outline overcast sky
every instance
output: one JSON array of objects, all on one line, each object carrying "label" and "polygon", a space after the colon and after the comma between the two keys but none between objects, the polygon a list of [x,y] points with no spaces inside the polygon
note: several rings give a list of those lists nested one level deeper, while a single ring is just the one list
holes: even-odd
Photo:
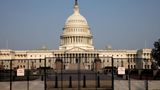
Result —
[{"label": "overcast sky", "polygon": [[[93,36],[93,40],[95,48],[99,49],[103,49],[105,46],[110,45],[116,49],[139,49],[147,47],[148,48],[153,48],[153,43],[160,38],[160,0],[78,0],[80,9],[80,13],[86,18],[90,26]],[[0,49],[4,49],[6,48],[18,50],[25,49],[36,49],[41,47],[45,45],[50,49],[58,49],[60,42],[60,34],[63,32],[62,29],[66,20],[73,12],[73,8],[74,0],[0,0]]]}]

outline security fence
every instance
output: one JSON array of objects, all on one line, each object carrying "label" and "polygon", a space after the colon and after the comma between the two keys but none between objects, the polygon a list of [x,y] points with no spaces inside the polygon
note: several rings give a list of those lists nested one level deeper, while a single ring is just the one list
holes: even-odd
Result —
[{"label": "security fence", "polygon": [[[133,89],[133,82],[137,81],[140,83],[141,87],[137,87],[146,90],[150,90],[148,89],[152,86],[150,81],[147,80],[159,80],[160,78],[160,71],[158,70],[151,70],[151,64],[143,61],[147,59],[137,58],[123,58],[101,57],[48,57],[44,59],[24,59],[14,60],[16,59],[8,60],[0,60],[0,87],[1,87],[5,90],[59,90],[67,90],[65,89],[71,90],[69,89],[78,90],[112,90],[117,89],[117,87],[121,90],[118,83],[123,82],[127,83],[123,85],[128,88],[125,90],[133,90],[137,86],[135,85]],[[7,84],[8,88],[2,86],[6,86]]]}]

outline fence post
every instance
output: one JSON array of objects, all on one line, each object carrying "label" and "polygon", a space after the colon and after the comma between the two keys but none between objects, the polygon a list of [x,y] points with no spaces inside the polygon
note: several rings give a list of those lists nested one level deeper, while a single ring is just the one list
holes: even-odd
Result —
[{"label": "fence post", "polygon": [[83,79],[83,88],[87,87],[86,86],[86,76],[84,74]]},{"label": "fence post", "polygon": [[145,82],[146,86],[145,84],[146,87],[146,90],[148,90],[148,76],[149,76],[147,72],[146,75],[146,81],[145,79],[146,83]]},{"label": "fence post", "polygon": [[29,60],[27,62],[28,66],[27,69],[28,67],[27,72],[27,90],[29,90]]},{"label": "fence post", "polygon": [[70,75],[69,80],[69,88],[72,88],[72,77]]},{"label": "fence post", "polygon": [[98,81],[97,84],[98,89],[100,86],[100,78],[98,74],[97,79]]},{"label": "fence post", "polygon": [[[61,90],[63,90],[63,63],[65,62],[65,57],[63,57],[63,59],[61,60]],[[63,59],[64,59],[64,60]]]},{"label": "fence post", "polygon": [[131,86],[130,75],[130,60],[128,59],[129,66],[128,69],[128,89],[131,90]]},{"label": "fence post", "polygon": [[78,90],[80,90],[80,81],[81,77],[80,72],[80,57],[77,58],[76,56],[77,60],[78,60]]},{"label": "fence post", "polygon": [[12,90],[12,60],[10,60],[10,90]]},{"label": "fence post", "polygon": [[46,57],[44,60],[44,65],[45,63],[44,68],[44,82],[45,86],[44,87],[45,89],[43,90],[46,90],[47,86],[46,81]]},{"label": "fence post", "polygon": [[114,61],[113,57],[111,57],[112,61],[112,90],[114,90]]},{"label": "fence post", "polygon": [[58,80],[57,75],[56,73],[55,80],[55,88],[58,88]]},{"label": "fence post", "polygon": [[146,90],[148,90],[148,80],[145,80],[145,82]]}]

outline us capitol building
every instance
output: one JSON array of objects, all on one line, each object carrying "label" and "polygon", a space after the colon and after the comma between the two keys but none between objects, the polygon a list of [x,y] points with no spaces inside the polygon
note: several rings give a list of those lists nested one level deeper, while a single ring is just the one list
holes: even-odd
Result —
[{"label": "us capitol building", "polygon": [[56,64],[57,58],[62,58],[63,66],[64,69],[75,69],[75,68],[78,64],[76,63],[80,63],[80,65],[81,69],[92,70],[90,69],[94,68],[93,63],[95,59],[95,58],[99,58],[100,62],[100,66],[99,66],[101,69],[105,67],[111,67],[111,57],[114,58],[114,66],[117,67],[125,67],[126,69],[130,68],[135,69],[133,68],[142,69],[150,69],[152,60],[151,57],[151,49],[130,50],[116,50],[109,47],[107,49],[103,50],[95,50],[93,44],[93,37],[89,26],[85,17],[80,14],[79,8],[77,0],[75,0],[74,8],[73,11],[73,15],[69,16],[65,23],[62,34],[60,36],[60,45],[58,50],[49,50],[44,48],[39,50],[16,50],[4,49],[0,49],[0,66],[1,66],[6,69],[10,69],[10,60],[12,60],[12,68],[22,68],[27,69],[27,61],[25,60],[30,60],[29,64],[29,68],[33,67],[36,68],[44,67],[44,63],[43,59],[47,59],[46,64],[46,66],[50,67],[54,69],[57,67]]}]

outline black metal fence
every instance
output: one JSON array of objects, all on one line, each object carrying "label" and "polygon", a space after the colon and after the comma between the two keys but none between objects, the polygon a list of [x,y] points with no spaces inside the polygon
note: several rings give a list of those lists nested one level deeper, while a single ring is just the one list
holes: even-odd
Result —
[{"label": "black metal fence", "polygon": [[[147,90],[148,90],[149,85],[148,84],[148,80],[159,80],[160,73],[158,70],[154,70],[150,69],[151,66],[143,65],[142,60],[144,59],[136,58],[132,59],[124,58],[100,57],[96,58],[91,57],[87,58],[65,57],[47,57],[49,58],[41,59],[29,59],[9,60],[1,60],[0,63],[0,85],[1,87],[6,85],[7,83],[8,88],[3,87],[5,88],[2,90],[37,90],[50,90],[67,90],[65,89],[71,90],[69,89],[82,90],[114,90],[115,86],[116,80],[123,80],[128,81],[128,83],[126,87],[130,90],[132,89],[132,81],[137,80],[145,81],[144,84],[145,87],[141,87]],[[125,67],[125,74],[123,75],[118,75],[118,67]],[[24,71],[24,76],[17,76],[17,69],[18,69],[23,67]],[[146,67],[147,69],[144,68]]]},{"label": "black metal fence", "polygon": [[107,74],[104,73],[101,68],[101,62],[99,58],[93,58],[89,57],[86,61],[86,58],[64,57],[60,57],[62,58],[57,58],[55,64],[56,62],[55,72],[47,76],[47,89],[51,90],[52,89],[60,89],[62,90],[69,89],[73,88],[72,89],[84,90],[83,89],[99,90],[103,89],[112,90],[113,86],[112,85],[112,74],[111,72]]}]

